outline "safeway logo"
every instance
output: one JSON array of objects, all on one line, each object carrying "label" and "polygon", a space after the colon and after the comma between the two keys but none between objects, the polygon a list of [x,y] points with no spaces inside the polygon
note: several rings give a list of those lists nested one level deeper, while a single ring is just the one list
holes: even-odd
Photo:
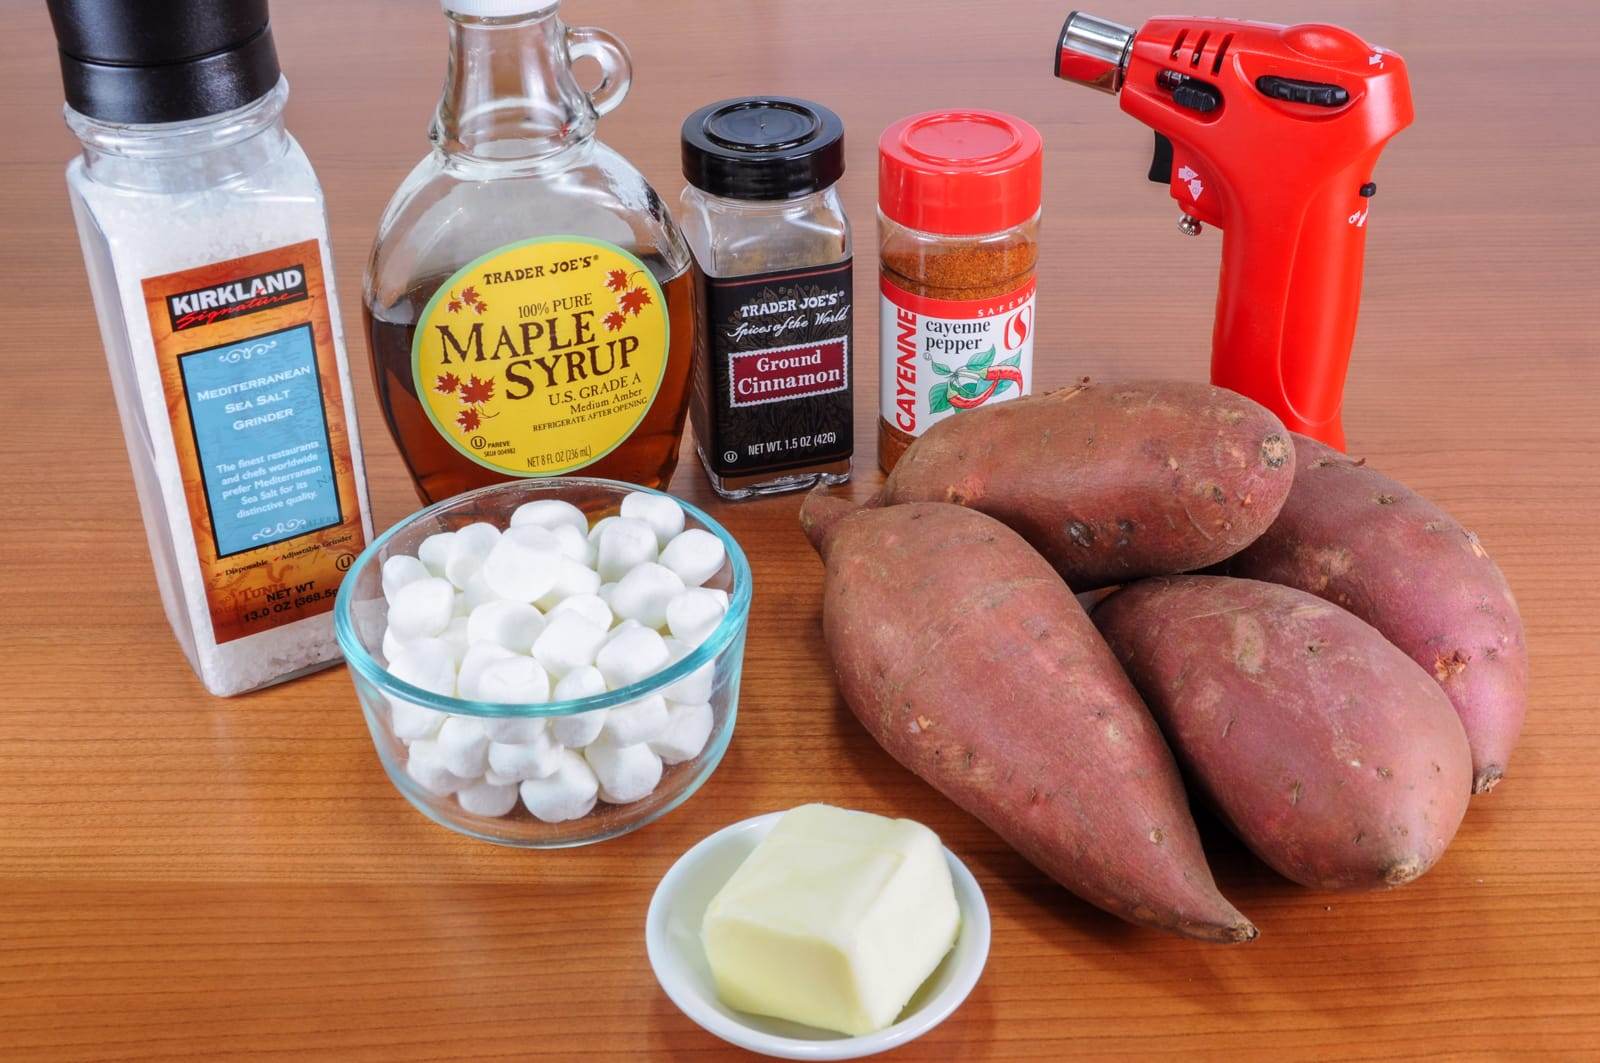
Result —
[{"label": "safeway logo", "polygon": [[1368,215],[1368,211],[1365,208],[1350,215],[1347,220],[1350,225],[1359,228],[1363,228],[1366,223]]}]

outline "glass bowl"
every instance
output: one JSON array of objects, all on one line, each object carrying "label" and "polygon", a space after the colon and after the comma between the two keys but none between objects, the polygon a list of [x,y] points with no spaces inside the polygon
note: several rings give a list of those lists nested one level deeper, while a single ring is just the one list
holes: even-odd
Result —
[{"label": "glass bowl", "polygon": [[[733,732],[752,587],[750,566],[736,541],[706,513],[674,497],[685,513],[685,529],[700,528],[717,536],[727,553],[722,569],[702,585],[728,592],[728,610],[718,626],[686,656],[636,683],[588,698],[532,704],[499,704],[438,695],[400,680],[387,671],[382,647],[388,608],[382,589],[383,562],[395,554],[413,555],[426,537],[481,521],[505,529],[518,506],[541,499],[559,499],[581,508],[591,523],[617,513],[625,496],[635,492],[673,497],[636,485],[598,479],[565,477],[519,481],[478,489],[423,509],[382,534],[357,558],[344,579],[335,604],[335,630],[380,761],[394,787],[425,816],[450,829],[486,841],[527,848],[557,848],[589,844],[628,833],[670,812],[698,789],[719,764]],[[475,814],[463,808],[454,795],[427,790],[406,771],[408,748],[390,726],[394,705],[418,706],[450,715],[483,719],[554,718],[623,705],[656,695],[687,694],[677,701],[705,694],[714,714],[711,733],[700,753],[688,761],[666,767],[655,791],[635,803],[612,805],[600,800],[585,817],[549,824],[531,815],[519,800],[508,814],[498,817]]]}]

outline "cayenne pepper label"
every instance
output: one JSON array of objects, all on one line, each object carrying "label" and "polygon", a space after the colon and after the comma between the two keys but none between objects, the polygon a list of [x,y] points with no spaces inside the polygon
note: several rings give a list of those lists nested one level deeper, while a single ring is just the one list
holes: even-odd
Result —
[{"label": "cayenne pepper label", "polygon": [[956,412],[1030,393],[1033,376],[1033,344],[1036,282],[1032,276],[1016,289],[992,298],[957,300],[931,298],[909,292],[885,276],[881,276],[881,415],[884,421],[911,436],[920,436],[931,424]]},{"label": "cayenne pepper label", "polygon": [[569,472],[596,462],[628,439],[653,405],[665,370],[669,351],[669,325],[664,296],[652,273],[637,257],[607,242],[574,236],[557,236],[505,245],[459,270],[437,291],[424,310],[414,335],[412,356],[415,391],[439,435],[472,461],[505,474],[530,478]]},{"label": "cayenne pepper label", "polygon": [[331,611],[340,582],[365,541],[318,241],[309,241],[142,281],[142,288],[168,406],[199,567],[218,645]]}]

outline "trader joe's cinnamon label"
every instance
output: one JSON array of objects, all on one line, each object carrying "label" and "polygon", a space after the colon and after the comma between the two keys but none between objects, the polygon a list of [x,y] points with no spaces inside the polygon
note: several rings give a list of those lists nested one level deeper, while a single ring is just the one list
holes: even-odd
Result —
[{"label": "trader joe's cinnamon label", "polygon": [[142,289],[159,364],[200,570],[218,645],[330,611],[343,575],[365,544],[319,245],[314,240],[142,281]]},{"label": "trader joe's cinnamon label", "polygon": [[668,358],[669,324],[663,292],[644,263],[610,243],[573,236],[557,236],[505,245],[456,272],[430,299],[415,332],[412,351],[415,389],[436,430],[456,449],[479,464],[510,475],[530,477],[570,472],[595,462],[627,440],[656,399]]},{"label": "trader joe's cinnamon label", "polygon": [[797,468],[847,457],[852,451],[852,263],[848,260],[832,266],[705,280],[709,353],[703,382],[711,416],[698,420],[703,458],[721,477]]}]

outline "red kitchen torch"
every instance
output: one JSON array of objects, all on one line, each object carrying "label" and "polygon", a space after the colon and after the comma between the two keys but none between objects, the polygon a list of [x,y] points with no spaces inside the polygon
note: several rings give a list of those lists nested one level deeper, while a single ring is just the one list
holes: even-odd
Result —
[{"label": "red kitchen torch", "polygon": [[1155,130],[1155,153],[1148,178],[1168,185],[1182,212],[1178,227],[1193,236],[1208,222],[1225,232],[1213,344],[1211,380],[1271,407],[1291,429],[1344,449],[1339,410],[1359,306],[1365,236],[1376,162],[1386,142],[1414,119],[1408,77],[1402,58],[1339,27],[1317,24],[1289,26],[1221,19],[1157,18],[1137,30],[1075,11],[1066,20],[1056,56],[1056,76],[1120,95],[1122,109]]}]

